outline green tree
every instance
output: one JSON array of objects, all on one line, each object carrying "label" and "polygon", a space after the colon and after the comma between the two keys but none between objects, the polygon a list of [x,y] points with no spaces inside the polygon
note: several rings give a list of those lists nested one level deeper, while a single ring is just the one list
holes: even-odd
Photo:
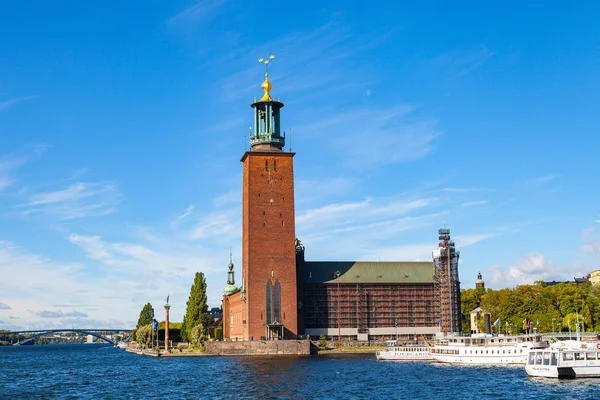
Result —
[{"label": "green tree", "polygon": [[204,343],[208,338],[205,327],[201,324],[197,324],[199,325],[194,326],[191,331],[191,342],[196,345],[203,345]]},{"label": "green tree", "polygon": [[183,320],[181,334],[183,339],[189,341],[193,341],[192,329],[195,327],[200,326],[201,331],[199,337],[207,337],[210,324],[212,322],[208,312],[207,296],[206,293],[207,288],[205,276],[202,272],[197,272],[195,276],[194,282],[191,288],[189,298],[187,302],[186,311]]},{"label": "green tree", "polygon": [[[151,304],[152,303],[146,303],[140,313],[138,321],[136,327],[138,329],[142,326],[144,326],[152,323],[154,319],[154,310]],[[139,334],[139,330],[137,333]]]},{"label": "green tree", "polygon": [[152,331],[152,324],[148,324],[146,325],[140,326],[137,330],[137,342],[143,344],[147,346],[151,345]]},{"label": "green tree", "polygon": [[318,348],[321,350],[326,350],[327,348],[327,343],[326,338],[323,334],[321,335],[320,336],[318,342]]},{"label": "green tree", "polygon": [[214,339],[217,340],[222,340],[223,338],[223,328],[221,327],[216,327],[214,330]]}]

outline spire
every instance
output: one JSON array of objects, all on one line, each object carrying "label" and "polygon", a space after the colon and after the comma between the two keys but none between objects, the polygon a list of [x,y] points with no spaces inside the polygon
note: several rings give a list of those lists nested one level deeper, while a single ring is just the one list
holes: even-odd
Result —
[{"label": "spire", "polygon": [[265,64],[266,71],[265,76],[265,81],[262,83],[261,88],[263,89],[264,93],[263,97],[259,100],[260,102],[269,101],[274,101],[270,94],[270,90],[272,89],[272,86],[268,78],[268,64],[273,60],[275,56],[271,55],[268,59],[258,58],[258,62]]},{"label": "spire", "polygon": [[282,151],[285,144],[285,133],[282,137],[280,127],[280,110],[285,105],[278,100],[274,100],[270,92],[273,86],[269,80],[268,64],[276,57],[272,54],[267,58],[259,58],[257,61],[265,65],[265,79],[261,86],[264,92],[262,97],[256,102],[256,97],[251,106],[254,110],[254,123],[250,135],[250,139],[251,151]]},{"label": "spire", "polygon": [[223,292],[225,296],[233,293],[237,291],[238,289],[235,285],[235,280],[233,268],[234,268],[234,265],[232,261],[232,255],[231,246],[230,249],[230,261],[228,265],[227,282],[227,287],[226,285]]}]

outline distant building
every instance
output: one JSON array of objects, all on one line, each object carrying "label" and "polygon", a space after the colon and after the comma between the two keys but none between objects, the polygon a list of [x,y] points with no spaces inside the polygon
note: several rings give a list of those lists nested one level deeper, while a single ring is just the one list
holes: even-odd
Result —
[{"label": "distant building", "polygon": [[220,307],[214,307],[209,310],[209,316],[214,319],[217,320],[217,319],[221,319],[223,315],[222,310]]},{"label": "distant building", "polygon": [[483,310],[481,307],[477,307],[477,308],[471,311],[470,314],[470,331],[472,334],[476,334],[481,332],[479,328],[479,322],[483,314]]},{"label": "distant building", "polygon": [[600,270],[598,270],[591,272],[589,275],[589,280],[592,284],[592,285],[596,286],[600,285]]},{"label": "distant building", "polygon": [[[584,284],[589,281],[592,281],[591,277],[593,273],[580,278],[574,277],[574,281],[547,281],[543,283],[547,286],[552,286],[563,283],[575,283],[578,285]],[[600,270],[593,272],[598,274],[596,278],[595,278],[597,282],[600,281]]]},{"label": "distant building", "polygon": [[482,275],[480,271],[479,271],[477,275],[476,286],[475,284],[476,289],[485,289],[485,284],[482,278]]},{"label": "distant building", "polygon": [[95,339],[93,335],[89,334],[91,335],[87,335],[86,340],[87,343],[94,343]]}]

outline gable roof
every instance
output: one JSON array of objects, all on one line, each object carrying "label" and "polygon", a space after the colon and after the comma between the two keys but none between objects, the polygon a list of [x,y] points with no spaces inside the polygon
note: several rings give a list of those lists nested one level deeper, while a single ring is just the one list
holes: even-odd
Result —
[{"label": "gable roof", "polygon": [[[305,283],[416,283],[433,283],[434,262],[383,262],[361,261],[305,261],[304,268]],[[336,276],[339,270],[339,277]]]}]

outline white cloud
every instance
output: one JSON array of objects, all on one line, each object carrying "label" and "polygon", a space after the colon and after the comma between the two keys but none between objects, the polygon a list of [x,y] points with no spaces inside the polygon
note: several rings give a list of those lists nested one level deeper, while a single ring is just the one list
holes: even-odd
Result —
[{"label": "white cloud", "polygon": [[470,201],[462,203],[462,207],[471,207],[483,205],[487,204],[489,202],[486,200],[476,200],[474,201]]},{"label": "white cloud", "polygon": [[446,69],[454,71],[458,76],[463,77],[481,67],[495,55],[487,46],[483,45],[475,48],[467,49],[459,49],[450,51],[446,53],[438,58],[438,63]]},{"label": "white cloud", "polygon": [[12,106],[24,101],[34,98],[38,96],[22,96],[24,97],[15,98],[7,100],[1,101],[0,102],[0,111],[2,111]]},{"label": "white cloud", "polygon": [[459,248],[464,248],[475,244],[485,240],[499,236],[498,234],[490,233],[486,233],[484,234],[461,235],[454,237],[454,241]]},{"label": "white cloud", "polygon": [[531,284],[539,280],[544,281],[564,281],[573,280],[573,276],[584,276],[588,272],[576,270],[581,267],[571,265],[556,265],[548,261],[542,254],[533,252],[524,255],[519,261],[506,267],[505,266],[495,265],[482,269],[482,273],[486,278],[486,282],[497,288],[512,287],[525,284]]},{"label": "white cloud", "polygon": [[60,219],[67,220],[79,218],[104,216],[115,212],[122,199],[122,196],[118,189],[116,184],[111,182],[76,182],[63,189],[33,194],[27,203],[21,205],[20,207],[24,209],[23,214],[26,215],[43,213]]},{"label": "white cloud", "polygon": [[14,184],[16,179],[14,175],[15,171],[19,168],[36,158],[44,152],[47,146],[38,145],[40,146],[35,146],[33,150],[22,154],[0,157],[0,191]]}]

